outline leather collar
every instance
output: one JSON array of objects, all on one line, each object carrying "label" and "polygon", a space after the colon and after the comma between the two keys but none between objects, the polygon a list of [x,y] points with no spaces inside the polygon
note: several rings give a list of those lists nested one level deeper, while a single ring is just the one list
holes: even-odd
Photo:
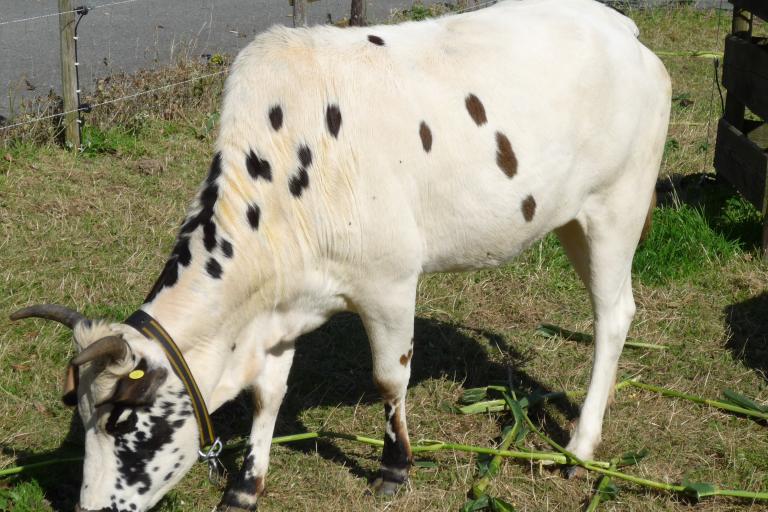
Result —
[{"label": "leather collar", "polygon": [[141,310],[137,310],[126,319],[123,323],[138,331],[147,338],[158,342],[165,352],[175,373],[181,380],[192,401],[193,411],[197,420],[200,437],[201,457],[207,459],[209,455],[217,456],[217,452],[221,450],[221,441],[215,436],[212,423],[205,402],[181,352],[171,337],[153,317]]}]

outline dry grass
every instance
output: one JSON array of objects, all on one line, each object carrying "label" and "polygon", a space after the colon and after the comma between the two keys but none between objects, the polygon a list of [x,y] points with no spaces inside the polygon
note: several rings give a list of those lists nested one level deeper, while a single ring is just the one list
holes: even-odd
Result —
[{"label": "dry grass", "polygon": [[[33,302],[59,302],[80,308],[90,315],[121,319],[136,307],[161,268],[186,205],[206,169],[213,137],[204,125],[216,109],[218,89],[214,94],[173,99],[170,95],[97,114],[99,134],[107,134],[99,147],[79,157],[26,139],[5,142],[10,161],[0,160],[0,312]],[[590,346],[532,335],[539,322],[547,322],[586,332],[592,327],[588,298],[554,242],[547,239],[505,268],[465,274],[427,276],[420,283],[416,324],[416,350],[409,402],[409,427],[413,440],[432,438],[490,447],[498,440],[501,415],[461,416],[447,412],[442,404],[454,404],[464,388],[505,381],[510,367],[521,390],[576,390],[585,388],[591,364]],[[739,251],[732,258],[702,264],[690,277],[659,284],[636,284],[638,313],[630,335],[639,340],[670,345],[667,351],[625,350],[619,370],[626,374],[641,373],[645,381],[713,398],[728,387],[768,403],[768,293],[768,268],[750,252]],[[682,401],[662,398],[634,389],[621,391],[608,415],[599,458],[606,459],[629,450],[650,447],[652,455],[631,471],[637,475],[673,482],[685,479],[753,490],[768,489],[768,439],[764,425]],[[438,467],[414,470],[409,491],[388,502],[366,496],[366,478],[378,467],[376,449],[344,441],[324,441],[274,448],[267,492],[259,510],[459,510],[474,477],[474,457],[446,451],[429,456]],[[83,449],[77,418],[59,403],[60,377],[72,349],[68,331],[42,323],[11,324],[0,318],[0,468],[35,458]],[[370,376],[370,358],[363,330],[356,316],[343,315],[301,340],[276,435],[321,428],[376,437],[384,435],[381,409]],[[710,105],[712,78],[710,60],[669,57],[664,59],[674,79],[675,105],[664,172],[687,174],[709,169],[718,99]],[[489,489],[521,511],[579,511],[590,494],[593,480],[566,481],[556,472],[509,461]],[[648,45],[655,50],[719,50],[717,14],[683,8],[632,12]],[[37,500],[37,510],[69,510],[76,499],[80,468],[73,466],[33,474],[14,481],[14,487],[41,485],[49,504]],[[204,466],[198,465],[158,509],[162,511],[211,510],[222,492],[206,482]],[[623,484],[618,500],[604,505],[602,510],[689,510],[692,505],[676,497]],[[217,430],[232,440],[248,435],[250,404],[241,398],[214,414]],[[549,435],[563,442],[579,403],[555,403],[534,415]],[[716,499],[696,505],[697,511],[766,510],[764,505]],[[224,460],[234,470],[242,454],[234,452]],[[126,89],[102,92],[119,95],[144,85],[126,85]],[[137,117],[142,121],[134,131],[124,129]],[[151,111],[137,110],[141,103],[154,105]],[[542,447],[531,439],[528,448]],[[720,35],[728,24],[724,15]]]}]

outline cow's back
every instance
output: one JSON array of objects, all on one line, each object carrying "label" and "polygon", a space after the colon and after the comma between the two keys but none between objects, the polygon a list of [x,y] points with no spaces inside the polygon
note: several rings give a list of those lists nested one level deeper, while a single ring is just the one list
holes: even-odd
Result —
[{"label": "cow's back", "polygon": [[[537,238],[574,217],[588,196],[632,170],[626,166],[635,145],[652,136],[668,102],[668,77],[657,59],[637,42],[633,22],[591,0],[504,2],[481,11],[419,23],[350,29],[323,27],[304,30],[274,29],[240,53],[228,83],[219,145],[234,165],[251,147],[271,163],[275,178],[271,184],[244,182],[240,188],[260,202],[264,222],[290,232],[300,246],[325,258],[364,269],[373,260],[380,271],[414,265],[428,271],[483,267],[507,260]],[[297,197],[290,185],[302,168],[300,149],[309,147],[313,158],[306,170],[308,184]],[[277,129],[268,114],[279,106],[282,124]]]}]

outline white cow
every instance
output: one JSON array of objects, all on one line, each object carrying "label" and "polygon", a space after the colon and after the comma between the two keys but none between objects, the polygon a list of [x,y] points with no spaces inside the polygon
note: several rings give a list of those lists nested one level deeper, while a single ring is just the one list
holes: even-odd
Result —
[{"label": "white cow", "polygon": [[[594,308],[595,352],[590,387],[568,449],[581,458],[590,459],[601,437],[601,425],[625,338],[635,311],[630,272],[633,255],[650,212],[667,129],[670,104],[670,80],[660,60],[637,40],[638,30],[630,20],[592,0],[525,0],[502,2],[488,9],[424,22],[362,28],[270,29],[239,53],[227,82],[215,157],[209,174],[180,232],[172,257],[142,309],[167,331],[183,353],[209,410],[215,410],[245,388],[252,388],[256,405],[249,447],[240,479],[225,495],[220,510],[253,510],[264,487],[272,433],[294,353],[294,340],[342,310],[360,314],[372,347],[374,379],[384,398],[387,422],[381,473],[373,488],[389,494],[406,480],[411,457],[406,422],[405,399],[413,350],[414,306],[418,277],[425,272],[459,271],[499,266],[554,229],[588,291]],[[123,323],[90,322],[68,309],[36,305],[13,317],[41,316],[71,324],[79,353],[69,370],[69,397],[75,390],[86,433],[86,455],[79,510],[144,511],[156,503],[194,464],[199,438],[194,405],[160,345]]]}]

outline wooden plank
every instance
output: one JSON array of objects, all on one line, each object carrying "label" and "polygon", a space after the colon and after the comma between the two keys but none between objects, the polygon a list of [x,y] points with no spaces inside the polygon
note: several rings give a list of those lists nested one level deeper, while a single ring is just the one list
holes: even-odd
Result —
[{"label": "wooden plank", "polygon": [[[723,72],[723,84],[728,91],[729,98],[732,94],[757,115],[768,120],[768,52],[765,48],[736,36],[730,35],[726,39]],[[753,42],[761,39],[753,38]]]},{"label": "wooden plank", "polygon": [[743,9],[751,12],[757,16],[765,20],[768,20],[768,3],[764,0],[730,0],[728,1],[734,5],[734,9]]},{"label": "wooden plank", "polygon": [[754,143],[726,120],[721,118],[718,128],[717,141],[714,164],[719,176],[721,176],[733,186],[764,215],[768,215],[768,153]]},{"label": "wooden plank", "polygon": [[[60,62],[62,85],[63,108],[65,112],[75,111],[79,108],[77,90],[77,83],[75,63],[75,14],[72,7],[72,0],[58,0],[60,37]],[[65,127],[65,142],[68,147],[80,149],[80,137],[77,112],[73,112],[62,117],[62,121]]]}]

